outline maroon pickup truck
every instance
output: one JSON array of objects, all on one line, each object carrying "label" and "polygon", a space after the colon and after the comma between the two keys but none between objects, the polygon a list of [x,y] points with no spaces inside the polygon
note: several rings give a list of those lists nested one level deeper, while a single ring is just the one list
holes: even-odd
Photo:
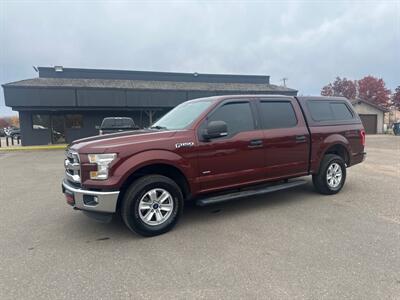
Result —
[{"label": "maroon pickup truck", "polygon": [[76,141],[69,146],[65,159],[66,176],[61,186],[69,204],[100,221],[110,221],[113,213],[119,213],[129,229],[145,236],[152,236],[166,232],[174,226],[182,213],[185,200],[192,200],[202,206],[271,192],[294,187],[307,182],[296,177],[311,175],[316,190],[323,194],[334,194],[340,191],[346,180],[346,169],[365,160],[365,132],[359,117],[345,98],[333,97],[297,97],[265,95],[231,95],[197,99],[185,102],[173,109],[148,129],[87,138]]}]

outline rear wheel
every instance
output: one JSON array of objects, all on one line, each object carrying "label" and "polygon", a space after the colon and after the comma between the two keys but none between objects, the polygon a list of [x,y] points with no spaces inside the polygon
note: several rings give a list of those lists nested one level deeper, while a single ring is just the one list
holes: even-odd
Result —
[{"label": "rear wheel", "polygon": [[150,175],[140,178],[132,183],[125,194],[122,205],[121,210],[122,219],[129,229],[143,236],[155,236],[166,232],[172,229],[177,222],[183,210],[183,198],[182,193],[179,187],[174,181],[167,177],[159,175]]},{"label": "rear wheel", "polygon": [[346,177],[346,167],[345,162],[342,157],[334,154],[326,154],[321,163],[319,172],[312,176],[314,186],[319,193],[329,195],[338,193],[344,185]]}]

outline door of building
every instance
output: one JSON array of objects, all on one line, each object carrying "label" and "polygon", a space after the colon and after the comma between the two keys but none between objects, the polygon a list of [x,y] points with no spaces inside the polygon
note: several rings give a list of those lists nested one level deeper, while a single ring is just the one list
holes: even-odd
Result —
[{"label": "door of building", "polygon": [[52,143],[55,144],[61,144],[66,143],[65,132],[65,117],[62,115],[52,115],[51,118],[51,129]]},{"label": "door of building", "polygon": [[359,115],[362,121],[364,127],[367,134],[376,134],[377,132],[377,115],[371,114],[361,114]]}]

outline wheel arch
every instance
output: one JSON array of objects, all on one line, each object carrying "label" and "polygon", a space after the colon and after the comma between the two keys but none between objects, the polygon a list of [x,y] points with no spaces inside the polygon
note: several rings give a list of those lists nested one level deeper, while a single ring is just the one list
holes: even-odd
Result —
[{"label": "wheel arch", "polygon": [[180,169],[173,165],[163,162],[158,163],[150,163],[139,168],[135,170],[125,179],[120,188],[120,192],[117,203],[117,210],[119,209],[125,194],[130,185],[137,179],[144,176],[154,174],[158,175],[162,175],[171,179],[179,186],[182,192],[184,199],[190,198],[191,190],[190,185],[188,180],[185,175]]},{"label": "wheel arch", "polygon": [[327,137],[321,144],[320,150],[317,153],[317,159],[312,169],[315,171],[311,173],[315,173],[319,172],[320,166],[323,159],[325,155],[330,154],[335,154],[343,158],[345,162],[347,167],[351,165],[351,154],[349,141],[341,134],[332,134]]},{"label": "wheel arch", "polygon": [[312,172],[313,174],[318,173],[321,167],[321,163],[322,163],[324,157],[328,154],[334,154],[339,156],[343,158],[347,167],[350,166],[350,157],[349,150],[344,145],[340,143],[336,143],[336,144],[331,145],[325,149],[320,156],[316,167],[314,172]]},{"label": "wheel arch", "polygon": [[325,151],[324,156],[328,154],[334,154],[339,156],[342,157],[346,164],[346,166],[349,166],[350,164],[350,156],[349,151],[343,144],[339,143],[332,145]]}]

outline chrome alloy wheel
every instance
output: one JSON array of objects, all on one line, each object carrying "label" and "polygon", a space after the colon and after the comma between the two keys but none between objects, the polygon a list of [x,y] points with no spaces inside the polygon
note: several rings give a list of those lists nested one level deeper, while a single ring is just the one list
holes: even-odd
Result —
[{"label": "chrome alloy wheel", "polygon": [[145,224],[152,226],[159,225],[165,222],[169,218],[173,211],[174,205],[173,198],[169,192],[161,188],[155,188],[145,193],[141,199],[139,203],[138,209],[140,218]]},{"label": "chrome alloy wheel", "polygon": [[337,188],[340,184],[342,180],[342,170],[341,166],[337,163],[332,163],[328,168],[326,177],[328,186],[331,188]]}]

